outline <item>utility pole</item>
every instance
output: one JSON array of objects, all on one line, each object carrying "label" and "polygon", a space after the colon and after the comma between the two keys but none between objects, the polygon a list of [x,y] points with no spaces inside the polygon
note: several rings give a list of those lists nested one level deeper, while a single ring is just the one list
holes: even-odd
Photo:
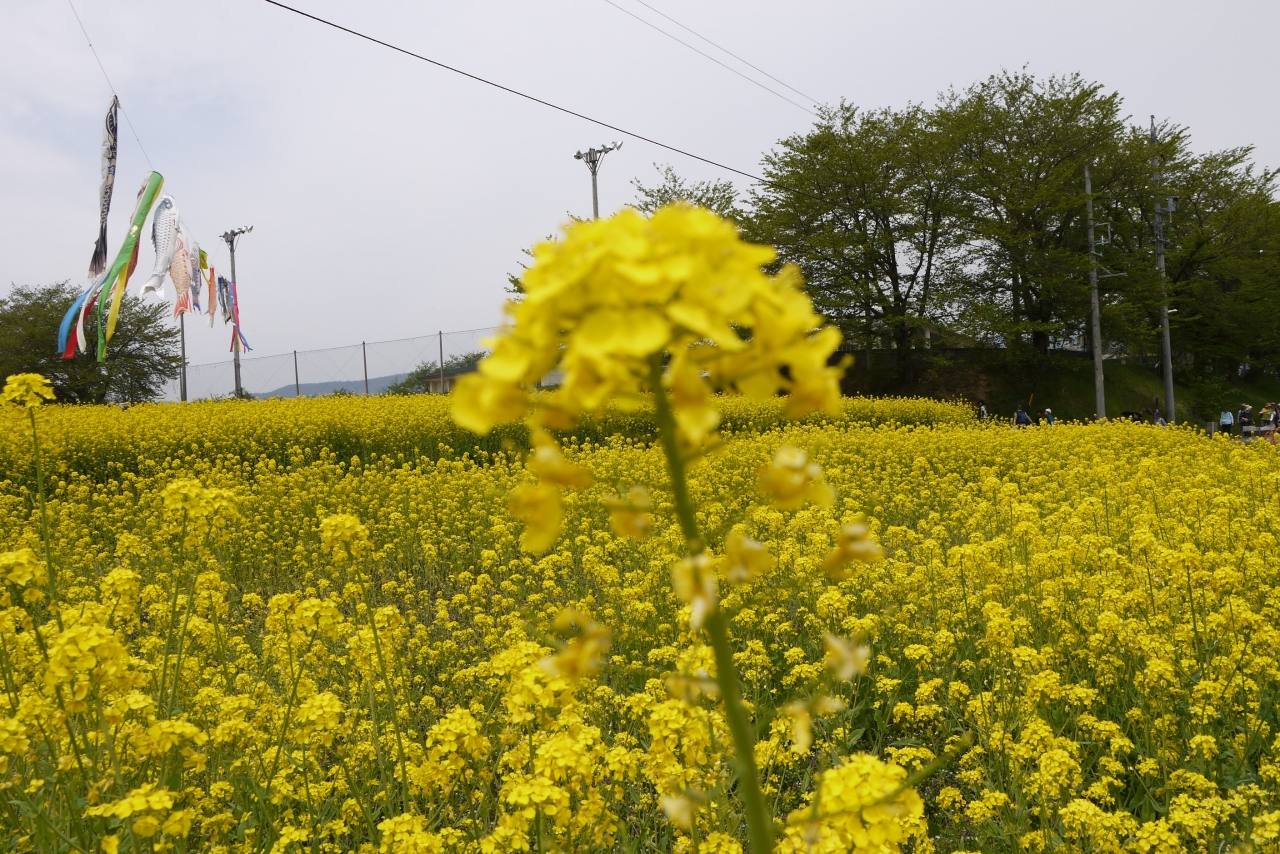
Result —
[{"label": "utility pole", "polygon": [[1095,411],[1097,419],[1106,420],[1102,342],[1100,327],[1100,303],[1098,285],[1097,258],[1091,184],[1091,167],[1087,163],[1084,168],[1086,200],[1086,213],[1088,236],[1088,249],[1090,257],[1089,277],[1091,306],[1091,332],[1095,387]]},{"label": "utility pole", "polygon": [[597,176],[600,164],[606,154],[622,147],[621,141],[616,143],[598,148],[590,148],[585,152],[579,151],[574,155],[575,159],[584,161],[590,170],[592,182],[593,219],[599,219]]},{"label": "utility pole", "polygon": [[[1162,346],[1162,361],[1165,396],[1166,422],[1171,425],[1175,423],[1175,413],[1172,357],[1167,288],[1165,277],[1165,247],[1167,242],[1163,234],[1164,216],[1176,211],[1177,201],[1176,197],[1169,197],[1166,206],[1162,209],[1158,195],[1154,205],[1154,216],[1153,225],[1157,264],[1163,300],[1160,311]],[[1158,194],[1163,178],[1159,163],[1159,153],[1155,149],[1158,145],[1159,141],[1153,115],[1151,115],[1150,138],[1153,148],[1153,156],[1154,178]]]},{"label": "utility pole", "polygon": [[[249,226],[231,230],[220,236],[228,245],[230,254],[231,278],[234,287],[237,280],[235,262],[235,251],[239,238],[243,235],[252,231],[253,227]],[[232,343],[234,370],[235,394],[237,399],[243,398],[243,391],[241,379],[240,356],[240,341],[237,327]]]}]

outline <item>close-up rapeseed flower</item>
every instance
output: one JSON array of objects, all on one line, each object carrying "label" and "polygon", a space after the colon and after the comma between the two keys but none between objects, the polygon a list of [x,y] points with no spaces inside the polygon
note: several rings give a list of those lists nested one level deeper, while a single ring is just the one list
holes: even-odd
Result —
[{"label": "close-up rapeseed flower", "polygon": [[39,374],[25,373],[8,376],[0,395],[0,401],[16,406],[30,409],[40,406],[43,402],[55,400],[55,396],[52,386],[48,379]]}]

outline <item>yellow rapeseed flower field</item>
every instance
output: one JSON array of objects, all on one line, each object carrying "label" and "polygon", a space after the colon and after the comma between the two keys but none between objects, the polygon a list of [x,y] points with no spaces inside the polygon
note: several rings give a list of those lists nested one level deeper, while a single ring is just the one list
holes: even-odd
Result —
[{"label": "yellow rapeseed flower field", "polygon": [[[1276,521],[1280,516],[1280,460],[1274,447],[1126,423],[1022,429],[977,421],[961,406],[910,400],[841,400],[837,332],[815,314],[795,269],[763,272],[774,256],[707,211],[676,204],[645,218],[632,211],[568,228],[564,241],[542,245],[490,353],[445,402],[433,399],[237,402],[128,409],[46,407],[48,381],[31,373],[7,378],[0,405],[0,816],[9,849],[24,851],[487,854],[609,851],[729,854],[886,854],[959,850],[1053,852],[1280,852],[1280,640]],[[553,367],[565,378],[556,394],[532,388]]]},{"label": "yellow rapeseed flower field", "polygon": [[[682,549],[660,450],[627,436],[567,444],[565,457],[591,472],[595,484],[565,497],[565,535],[540,558],[524,554],[504,496],[528,476],[514,454],[413,455],[442,409],[436,398],[45,410],[43,439],[103,463],[78,472],[57,452],[47,487],[51,577],[46,580],[30,450],[9,449],[0,512],[4,702],[0,733],[5,838],[18,850],[350,851],[648,850],[739,850],[742,818],[728,797],[728,738],[710,686],[697,679],[714,661],[668,581]],[[913,850],[1216,851],[1235,842],[1273,851],[1278,837],[1276,526],[1280,459],[1268,444],[1243,447],[1182,431],[1118,424],[1025,430],[977,426],[957,412],[949,425],[874,425],[835,421],[734,432],[689,471],[703,526],[715,543],[737,528],[766,546],[776,563],[722,599],[759,740],[756,753],[776,816],[803,810],[818,776],[824,800],[858,817],[909,772],[932,768],[918,783],[926,823],[900,832]],[[836,493],[833,505],[780,512],[756,492],[757,471],[783,445],[807,449]],[[614,632],[599,673],[575,682],[538,666],[558,643],[555,619],[570,606]],[[844,708],[811,716],[812,742],[799,751],[788,705],[815,695],[824,683],[825,633],[869,647],[866,674],[830,693]],[[888,554],[834,582],[821,570],[842,526],[862,513]],[[612,533],[606,499],[638,483],[652,495],[652,535],[642,542]],[[339,459],[314,436],[382,423],[388,452]],[[892,850],[892,840],[848,832],[821,850]],[[886,402],[880,421],[945,414],[927,402]],[[256,426],[241,455],[229,430],[192,440],[199,424]],[[802,826],[779,842],[805,850]],[[20,438],[24,412],[5,423]]]},{"label": "yellow rapeseed flower field", "polygon": [[[331,454],[342,460],[389,456],[416,463],[425,459],[454,458],[467,451],[499,451],[525,442],[527,432],[521,425],[479,437],[454,425],[447,401],[438,397],[335,397],[271,401],[269,406],[247,401],[197,402],[184,405],[150,404],[127,408],[54,406],[43,411],[43,451],[49,472],[75,472],[104,480],[180,457],[257,462],[266,458],[283,465],[316,460]],[[922,399],[884,399],[850,398],[843,401],[841,421],[876,425],[886,423],[935,424],[973,421],[973,413],[963,407]],[[645,442],[655,438],[651,404],[636,409],[612,407],[595,419],[576,425],[569,433],[581,440],[601,441],[617,432]],[[786,423],[781,402],[754,403],[735,396],[721,399],[723,432],[764,429]],[[30,436],[16,428],[0,430],[0,477],[23,481],[30,476]]]}]

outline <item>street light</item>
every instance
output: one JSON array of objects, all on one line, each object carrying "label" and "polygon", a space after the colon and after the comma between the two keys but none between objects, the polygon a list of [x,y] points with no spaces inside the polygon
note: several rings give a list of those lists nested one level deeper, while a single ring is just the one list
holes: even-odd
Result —
[{"label": "street light", "polygon": [[[233,317],[234,331],[232,344],[234,367],[235,394],[237,399],[243,398],[243,391],[241,379],[240,356],[240,338],[238,328],[238,305],[235,310],[237,316]],[[237,280],[235,262],[235,251],[239,238],[253,230],[253,226],[234,229],[222,234],[221,238],[228,244],[230,254],[231,278],[234,287]]]},{"label": "street light", "polygon": [[610,152],[621,148],[622,142],[616,143],[598,148],[590,148],[585,152],[579,151],[574,155],[575,159],[585,162],[591,172],[592,182],[593,218],[598,219],[599,215],[597,181],[597,175],[600,163],[605,155]]}]

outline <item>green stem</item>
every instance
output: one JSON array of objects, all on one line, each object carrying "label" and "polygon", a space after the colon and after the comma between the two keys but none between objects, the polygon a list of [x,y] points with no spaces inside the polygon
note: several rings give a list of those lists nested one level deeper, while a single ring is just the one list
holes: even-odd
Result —
[{"label": "green stem", "polygon": [[[169,699],[163,710],[166,718],[172,717],[181,679],[181,668],[185,651],[185,640],[189,627],[189,622],[194,610],[195,598],[196,575],[194,569],[190,574],[185,605],[183,622],[178,639],[178,648],[175,660],[173,685],[171,686]],[[159,699],[163,702],[164,698],[162,694]]]},{"label": "green stem", "polygon": [[[742,702],[739,679],[733,659],[727,621],[718,606],[705,623],[715,656],[717,681],[722,695],[726,720],[732,737],[738,774],[739,794],[747,821],[752,854],[771,854],[773,847],[772,818],[766,808],[754,756],[755,739],[753,729]],[[650,381],[655,401],[655,417],[663,450],[667,460],[676,514],[691,555],[700,554],[705,548],[688,488],[685,460],[679,447],[673,410],[662,383],[663,368],[660,355],[650,359]]]},{"label": "green stem", "polygon": [[[398,707],[392,674],[387,667],[380,641],[379,633],[376,624],[376,612],[369,585],[362,584],[369,623],[381,674],[389,696],[391,711],[391,720],[396,741],[400,774],[401,794],[405,813],[409,811],[409,779],[407,775],[406,759],[401,730],[398,718]],[[372,581],[372,573],[370,573],[370,584]]]},{"label": "green stem", "polygon": [[693,555],[701,553],[706,545],[699,532],[693,503],[688,490],[686,461],[680,450],[676,433],[676,425],[670,401],[662,385],[662,365],[660,355],[650,360],[650,381],[655,401],[655,419],[659,428],[659,438],[667,461],[677,518],[687,542],[688,551]]},{"label": "green stem", "polygon": [[37,427],[37,421],[34,408],[29,406],[28,411],[32,430],[33,454],[37,478],[37,492],[41,516],[41,530],[45,561],[49,602],[49,608],[52,610],[60,632],[63,627],[56,595],[56,574],[52,560],[51,539],[49,531],[46,496]]},{"label": "green stem", "polygon": [[[271,767],[267,775],[264,798],[263,802],[269,802],[271,788],[276,773],[279,767],[280,759],[297,698],[299,684],[303,673],[304,664],[303,660],[309,653],[319,631],[318,625],[308,638],[305,646],[297,658],[297,673],[290,672],[293,681]],[[292,649],[291,653],[290,668],[293,670]]]}]

